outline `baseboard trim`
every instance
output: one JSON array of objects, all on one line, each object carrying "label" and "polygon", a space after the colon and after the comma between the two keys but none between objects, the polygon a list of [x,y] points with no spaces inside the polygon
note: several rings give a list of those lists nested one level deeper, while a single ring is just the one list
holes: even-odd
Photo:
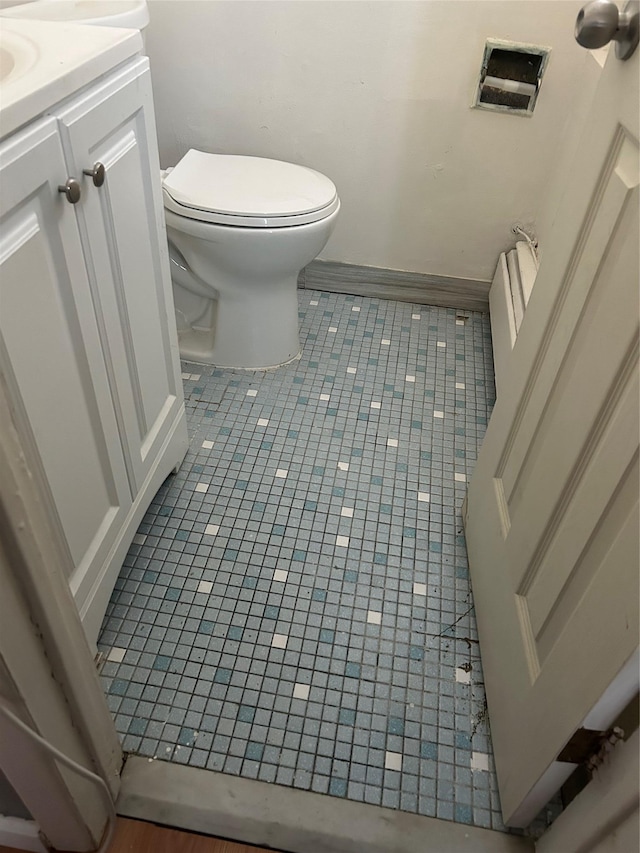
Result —
[{"label": "baseboard trim", "polygon": [[533,853],[532,840],[504,833],[355,802],[344,799],[220,773],[131,755],[125,764],[116,808],[119,815],[293,853],[405,853]]},{"label": "baseboard trim", "polygon": [[0,848],[8,848],[29,851],[33,853],[47,853],[47,849],[39,836],[39,828],[37,823],[24,819],[4,816],[0,815]]},{"label": "baseboard trim", "polygon": [[466,310],[486,312],[489,306],[490,281],[467,279],[379,268],[339,262],[314,260],[300,272],[298,283],[299,288],[394,300]]}]

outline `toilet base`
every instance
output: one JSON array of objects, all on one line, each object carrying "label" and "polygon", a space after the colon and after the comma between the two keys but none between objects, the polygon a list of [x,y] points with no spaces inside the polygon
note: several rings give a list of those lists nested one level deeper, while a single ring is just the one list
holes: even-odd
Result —
[{"label": "toilet base", "polygon": [[240,299],[237,294],[238,286],[234,280],[227,281],[221,273],[216,280],[221,291],[218,299],[208,300],[184,289],[174,280],[173,290],[177,317],[182,321],[178,323],[178,343],[180,358],[223,368],[253,370],[266,370],[287,364],[300,356],[301,351],[298,328],[298,312],[297,277],[256,283],[246,282]]},{"label": "toilet base", "polygon": [[274,370],[300,360],[302,353],[300,348],[296,354],[285,361],[273,364],[251,367],[244,365],[224,364],[216,360],[215,349],[212,345],[211,330],[191,329],[179,330],[178,335],[179,354],[181,359],[193,363],[214,366],[220,368],[251,372],[258,370]]},{"label": "toilet base", "polygon": [[297,285],[299,271],[322,250],[332,230],[338,211],[318,222],[279,228],[254,228],[227,226],[181,217],[166,209],[167,235],[177,261],[172,267],[174,301],[178,325],[180,355],[186,359],[230,369],[263,370],[287,364],[300,355],[298,290]]}]

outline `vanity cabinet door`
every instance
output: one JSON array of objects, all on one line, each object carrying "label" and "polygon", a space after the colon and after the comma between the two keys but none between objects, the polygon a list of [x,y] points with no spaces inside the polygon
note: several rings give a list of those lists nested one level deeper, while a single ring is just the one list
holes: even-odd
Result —
[{"label": "vanity cabinet door", "polygon": [[13,417],[30,468],[51,518],[56,544],[66,552],[70,586],[82,617],[100,583],[113,548],[132,502],[87,277],[75,206],[57,189],[69,176],[55,119],[44,119],[25,132],[16,134],[0,146],[0,381],[8,387]]},{"label": "vanity cabinet door", "polygon": [[91,175],[83,175],[83,198],[78,210],[96,315],[101,335],[132,493],[135,499],[162,450],[171,428],[184,407],[177,346],[177,336],[171,288],[148,58],[143,57],[112,75],[58,113],[66,158],[79,175],[100,163],[104,168],[104,182],[97,187]]}]

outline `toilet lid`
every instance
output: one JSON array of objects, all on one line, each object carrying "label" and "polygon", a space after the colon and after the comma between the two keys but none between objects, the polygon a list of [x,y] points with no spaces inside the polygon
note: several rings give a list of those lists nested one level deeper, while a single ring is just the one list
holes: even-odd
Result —
[{"label": "toilet lid", "polygon": [[249,156],[212,154],[191,149],[165,177],[163,183],[165,206],[178,214],[199,220],[255,227],[270,227],[318,221],[337,209],[339,203],[335,186],[331,180],[313,169],[281,161]]}]

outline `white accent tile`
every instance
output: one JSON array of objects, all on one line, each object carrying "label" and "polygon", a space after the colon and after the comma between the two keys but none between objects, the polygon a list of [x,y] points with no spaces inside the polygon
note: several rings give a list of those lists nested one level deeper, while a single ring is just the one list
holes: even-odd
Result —
[{"label": "white accent tile", "polygon": [[357,370],[357,368],[353,367],[347,367],[346,372],[349,374],[356,374]]},{"label": "white accent tile", "polygon": [[438,341],[437,344],[438,347],[442,348],[446,348],[446,342],[442,341]]},{"label": "white accent tile", "polygon": [[329,333],[335,333],[338,331],[337,327],[329,327],[328,330]]},{"label": "white accent tile", "polygon": [[276,648],[285,649],[287,645],[288,637],[287,635],[275,633],[272,638],[271,646]]},{"label": "white accent tile", "polygon": [[266,427],[269,423],[269,419],[262,418],[257,420],[257,425],[261,427]]},{"label": "white accent tile", "polygon": [[195,490],[196,492],[205,493],[207,492],[209,488],[209,484],[208,484],[201,482],[197,484],[196,483]]},{"label": "white accent tile", "polygon": [[352,308],[352,312],[360,312],[361,310],[362,309],[358,306],[353,306]]},{"label": "white accent tile", "polygon": [[322,401],[329,401],[330,399],[330,395],[328,394],[320,394],[320,395],[319,399]]},{"label": "white accent tile", "polygon": [[107,656],[107,660],[120,663],[124,658],[126,653],[126,649],[118,647],[113,647],[109,652]]},{"label": "white accent tile", "polygon": [[426,584],[414,582],[413,587],[413,594],[418,596],[422,596],[426,597],[427,593],[427,586]]},{"label": "white accent tile", "polygon": [[433,415],[435,419],[436,418],[443,419],[444,417],[444,412],[442,411],[434,411]]},{"label": "white accent tile", "polygon": [[337,466],[339,470],[345,472],[349,470],[349,464],[345,462],[339,462],[338,461]]},{"label": "white accent tile", "polygon": [[184,380],[190,380],[191,374],[189,373],[182,373],[180,377]]},{"label": "white accent tile", "polygon": [[213,587],[213,582],[202,580],[204,581],[200,581],[197,591],[200,593],[205,593],[207,594],[211,592]]},{"label": "white accent tile", "polygon": [[319,302],[315,300],[311,300],[309,304],[312,306],[318,306]]},{"label": "white accent tile", "polygon": [[455,674],[456,682],[466,684],[470,684],[471,680],[471,676],[470,672],[458,667]]},{"label": "white accent tile", "polygon": [[212,524],[208,524],[205,529],[205,534],[207,535],[211,535],[216,536],[219,531],[219,525]]},{"label": "white accent tile", "polygon": [[338,535],[336,538],[336,545],[340,547],[348,547],[350,541],[348,536]]},{"label": "white accent tile", "polygon": [[390,339],[382,339],[381,341],[381,345],[388,346],[390,345],[391,341]]},{"label": "white accent tile", "polygon": [[202,442],[202,448],[206,449],[210,449],[214,447],[214,443],[215,442],[206,440]]},{"label": "white accent tile", "polygon": [[430,493],[418,492],[418,496],[417,498],[418,502],[430,502]]},{"label": "white accent tile", "polygon": [[299,683],[295,683],[293,690],[293,698],[304,700],[308,699],[310,691],[310,685]]},{"label": "white accent tile", "polygon": [[403,754],[389,751],[385,751],[385,769],[390,770],[397,771],[401,771],[402,767],[402,755]]},{"label": "white accent tile", "polygon": [[387,441],[387,446],[390,447],[398,447],[398,439],[388,438]]},{"label": "white accent tile", "polygon": [[470,764],[472,770],[489,771],[489,755],[484,753],[472,752]]},{"label": "white accent tile", "polygon": [[381,402],[376,401],[372,401],[370,405],[371,408],[374,409],[378,410],[381,409]]},{"label": "white accent tile", "polygon": [[370,624],[380,625],[381,621],[382,613],[380,612],[369,610],[367,616],[367,622]]},{"label": "white accent tile", "polygon": [[405,381],[409,383],[415,383],[416,379],[415,375],[406,375],[405,377]]},{"label": "white accent tile", "polygon": [[191,373],[190,378],[192,381],[196,381],[200,380],[201,376],[202,375],[196,374],[192,374]]},{"label": "white accent tile", "polygon": [[286,582],[288,575],[288,571],[286,570],[276,569],[273,576],[273,580],[277,582]]},{"label": "white accent tile", "polygon": [[466,475],[462,473],[455,473],[454,476],[455,481],[460,482],[466,482],[467,480]]},{"label": "white accent tile", "polygon": [[341,516],[350,518],[353,517],[354,511],[355,510],[351,507],[342,506],[341,511]]},{"label": "white accent tile", "polygon": [[455,383],[455,388],[459,390],[463,390],[466,388],[465,383]]},{"label": "white accent tile", "polygon": [[419,320],[421,319],[421,315],[419,314],[412,314],[412,320]]},{"label": "white accent tile", "polygon": [[288,469],[277,469],[275,473],[275,477],[278,478],[286,478],[288,474]]},{"label": "white accent tile", "polygon": [[246,396],[251,397],[256,397],[258,393],[259,392],[255,389],[251,389],[246,392]]}]

